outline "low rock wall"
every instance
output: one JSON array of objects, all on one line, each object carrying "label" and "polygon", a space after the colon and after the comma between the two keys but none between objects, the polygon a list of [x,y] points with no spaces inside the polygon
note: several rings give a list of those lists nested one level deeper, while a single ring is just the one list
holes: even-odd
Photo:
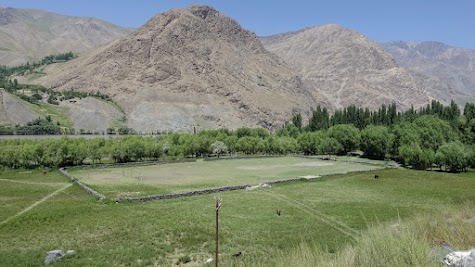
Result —
[{"label": "low rock wall", "polygon": [[229,160],[248,159],[253,159],[266,158],[285,157],[290,155],[260,155],[258,156],[239,156],[223,157],[217,158],[219,157],[213,157],[203,158],[203,161],[210,161],[225,160]]},{"label": "low rock wall", "polygon": [[[159,195],[143,197],[131,198],[115,198],[114,200],[117,202],[145,202],[155,200],[171,199],[175,198],[188,197],[202,195],[231,191],[238,190],[244,190],[251,185],[240,185],[238,186],[228,186],[219,188],[200,190],[182,193],[172,194]],[[297,181],[310,180],[303,178],[291,178],[289,179],[282,180],[267,182],[262,183],[264,184],[268,184],[270,185],[279,184]]]},{"label": "low rock wall", "polygon": [[241,185],[239,186],[230,186],[212,189],[198,190],[189,192],[173,194],[158,195],[152,196],[132,198],[115,198],[115,201],[120,202],[143,202],[155,200],[171,199],[184,197],[188,197],[202,195],[211,194],[221,192],[231,191],[238,190],[242,190],[249,186],[250,185]]},{"label": "low rock wall", "polygon": [[65,168],[61,168],[58,170],[72,182],[77,184],[85,190],[100,200],[106,199],[105,198],[105,196],[94,190],[81,182],[68,173],[67,172]]}]

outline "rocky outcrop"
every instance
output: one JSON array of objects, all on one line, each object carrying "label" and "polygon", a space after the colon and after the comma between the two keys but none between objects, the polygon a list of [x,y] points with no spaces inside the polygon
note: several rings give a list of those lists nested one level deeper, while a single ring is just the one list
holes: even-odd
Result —
[{"label": "rocky outcrop", "polygon": [[274,129],[289,121],[294,113],[301,112],[305,117],[315,105],[315,100],[297,75],[280,59],[265,49],[254,33],[244,29],[234,20],[207,6],[193,5],[185,9],[174,9],[156,16],[126,37],[94,50],[74,60],[46,68],[48,75],[35,81],[57,90],[72,89],[82,91],[100,92],[112,97],[125,111],[128,126],[142,132],[158,131],[189,132],[195,129],[251,127],[260,126],[269,129]]}]

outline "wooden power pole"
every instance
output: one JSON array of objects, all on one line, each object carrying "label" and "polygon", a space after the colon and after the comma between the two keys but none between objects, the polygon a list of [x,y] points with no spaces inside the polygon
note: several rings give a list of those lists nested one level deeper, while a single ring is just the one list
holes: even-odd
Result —
[{"label": "wooden power pole", "polygon": [[215,267],[218,267],[218,246],[219,242],[218,241],[219,237],[218,232],[219,234],[219,226],[218,222],[219,214],[219,208],[221,207],[222,203],[222,198],[216,197],[215,195],[216,205],[216,210],[215,208],[216,216],[216,237],[215,244]]}]

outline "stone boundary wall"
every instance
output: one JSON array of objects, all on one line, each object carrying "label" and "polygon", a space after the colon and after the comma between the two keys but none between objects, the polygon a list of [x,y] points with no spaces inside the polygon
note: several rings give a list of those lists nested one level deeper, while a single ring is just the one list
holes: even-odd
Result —
[{"label": "stone boundary wall", "polygon": [[[145,202],[149,201],[158,200],[178,198],[195,196],[202,195],[238,190],[244,190],[251,185],[239,185],[237,186],[229,186],[211,189],[198,190],[194,191],[174,194],[170,194],[150,196],[133,198],[115,198],[114,200],[117,202]],[[290,182],[311,180],[320,179],[320,178],[309,179],[301,178],[293,178],[282,180],[260,183],[263,184],[268,184],[270,185],[286,183]]]},{"label": "stone boundary wall", "polygon": [[59,171],[65,176],[73,183],[75,183],[77,184],[85,190],[100,200],[106,199],[105,198],[105,196],[94,190],[81,182],[68,173],[67,172],[65,168],[60,168]]},{"label": "stone boundary wall", "polygon": [[130,198],[115,198],[114,200],[117,202],[145,202],[155,200],[171,199],[178,198],[194,196],[210,194],[221,192],[231,191],[238,190],[242,190],[249,186],[250,185],[241,185],[239,186],[230,186],[212,189],[199,190],[188,192],[173,194],[169,194],[149,196],[144,197]]},{"label": "stone boundary wall", "polygon": [[289,156],[293,156],[291,155],[261,155],[259,156],[243,156],[227,157],[223,157],[217,158],[219,157],[213,157],[203,158],[203,161],[209,161],[226,160],[251,159],[267,158],[284,157]]}]

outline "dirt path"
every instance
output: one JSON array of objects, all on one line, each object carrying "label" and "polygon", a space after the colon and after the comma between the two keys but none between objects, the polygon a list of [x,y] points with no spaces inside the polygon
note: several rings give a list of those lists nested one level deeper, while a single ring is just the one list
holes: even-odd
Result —
[{"label": "dirt path", "polygon": [[277,193],[263,192],[270,196],[278,199],[314,217],[318,220],[332,227],[342,233],[354,239],[359,235],[359,232],[346,224],[336,219],[317,210],[309,208],[307,205],[296,200],[294,200],[286,196]]},{"label": "dirt path", "polygon": [[12,216],[1,222],[0,221],[0,226],[21,215],[27,212],[35,207],[40,204],[46,201],[50,198],[54,196],[68,188],[74,184],[70,183],[59,189],[44,197],[38,201],[34,202],[34,203],[23,210]]},{"label": "dirt path", "polygon": [[24,181],[19,181],[7,179],[0,179],[0,181],[10,182],[15,183],[24,184],[37,185],[41,185],[58,184],[64,184],[62,183],[51,183],[37,182],[39,183],[34,182]]}]

